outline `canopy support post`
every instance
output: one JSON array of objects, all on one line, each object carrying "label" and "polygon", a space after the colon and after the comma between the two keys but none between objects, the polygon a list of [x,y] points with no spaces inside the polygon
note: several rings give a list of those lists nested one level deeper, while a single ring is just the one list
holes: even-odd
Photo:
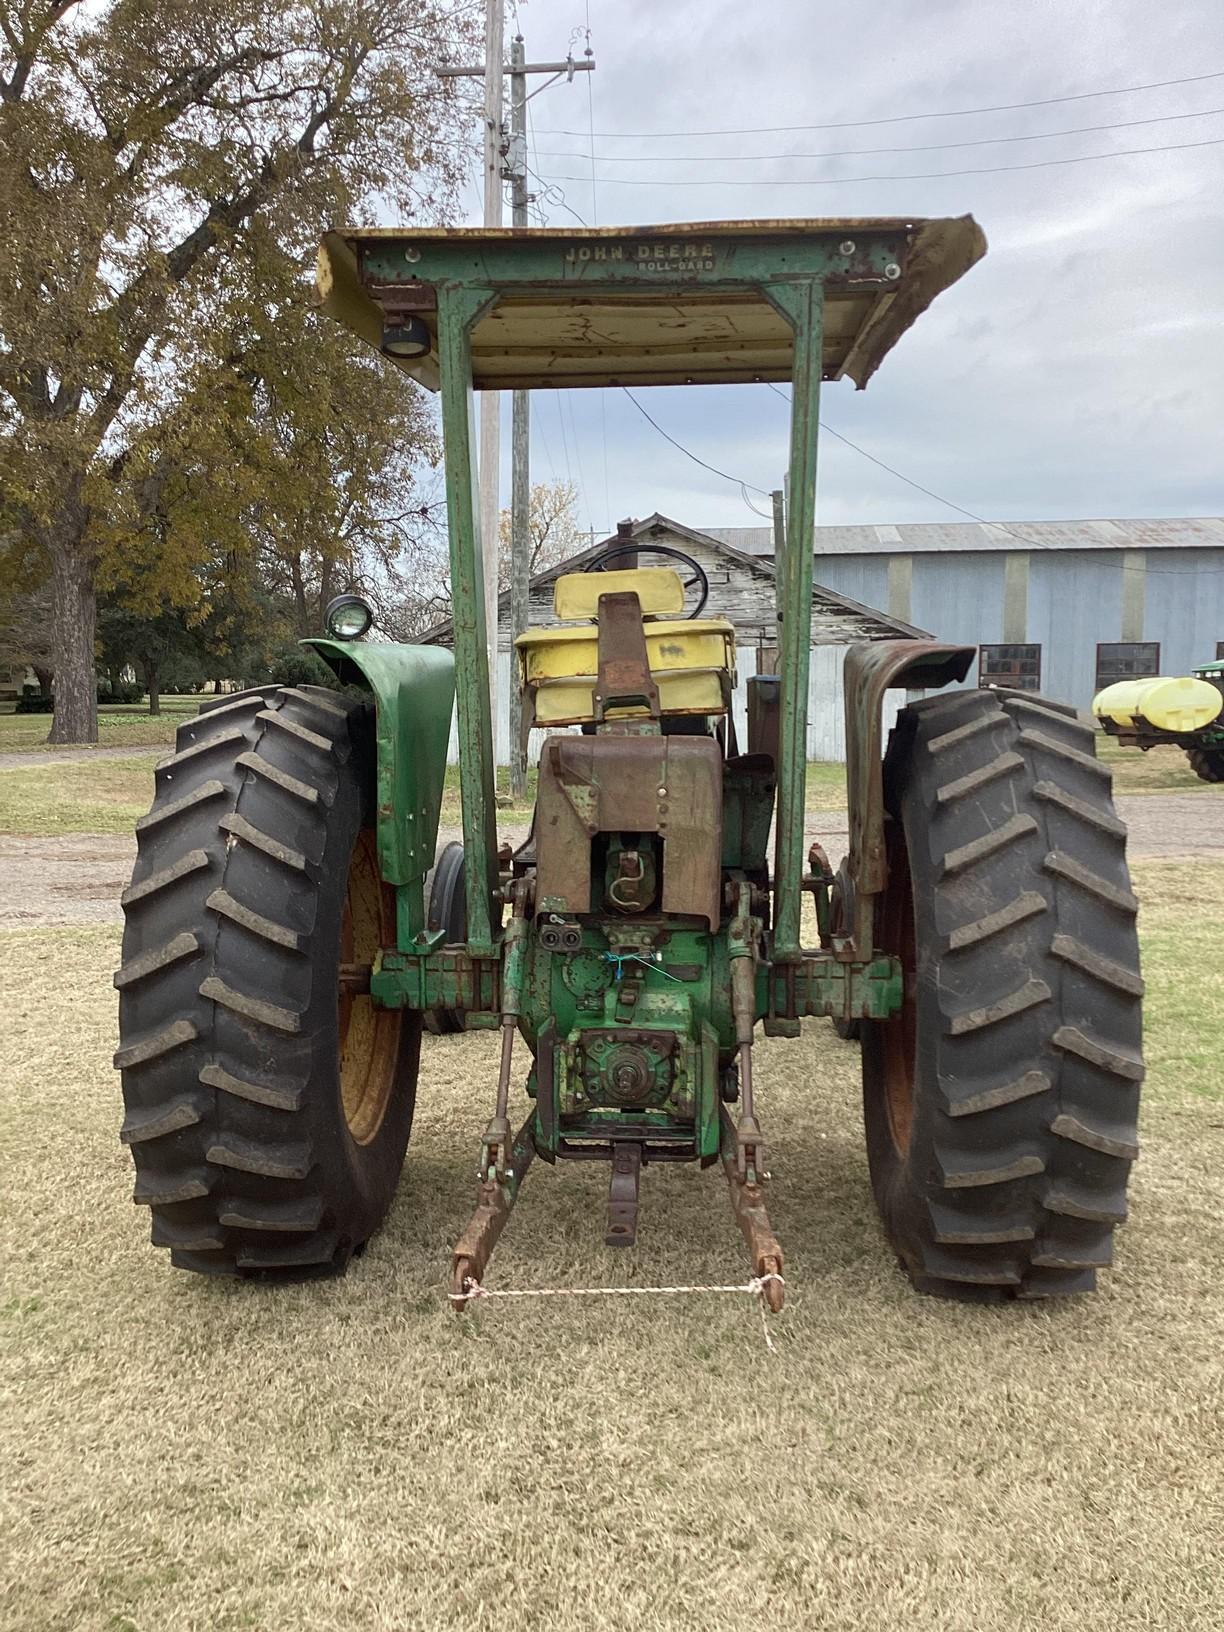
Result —
[{"label": "canopy support post", "polygon": [[457,684],[457,716],[469,949],[473,956],[490,956],[495,952],[493,930],[501,924],[494,897],[498,886],[494,763],[485,608],[473,450],[474,428],[470,334],[474,322],[496,298],[492,289],[441,285],[438,289],[437,320],[452,602],[452,622]]},{"label": "canopy support post", "polygon": [[823,347],[823,283],[817,278],[800,282],[763,286],[763,292],[793,327],[794,347],[785,548],[777,580],[780,688],[780,721],[773,955],[774,961],[793,961],[801,956],[800,928],[806,781],[806,753],[819,408]]}]

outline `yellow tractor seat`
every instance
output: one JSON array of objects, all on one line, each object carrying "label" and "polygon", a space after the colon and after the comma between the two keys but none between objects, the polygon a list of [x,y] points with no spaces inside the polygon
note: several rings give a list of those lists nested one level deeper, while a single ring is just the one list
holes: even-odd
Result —
[{"label": "yellow tractor seat", "polygon": [[[644,635],[651,672],[659,692],[660,712],[665,715],[718,715],[727,712],[734,683],[734,625],[727,619],[675,620],[644,620]],[[527,630],[515,641],[524,687],[535,725],[543,727],[592,722],[596,719],[593,697],[598,669],[598,632],[595,624]],[[661,571],[680,582],[669,569],[641,569],[636,573],[567,575],[601,587],[601,593],[615,593],[614,579],[644,576],[646,571]],[[646,713],[640,706],[609,709],[609,717],[634,717]],[[565,599],[558,593],[555,604],[569,607],[586,601]]]},{"label": "yellow tractor seat", "polygon": [[558,577],[554,587],[554,613],[562,622],[598,619],[598,600],[602,595],[631,592],[637,594],[643,617],[667,616],[676,617],[683,613],[685,604],[684,587],[678,573],[672,568],[653,567],[601,572],[570,573]]}]

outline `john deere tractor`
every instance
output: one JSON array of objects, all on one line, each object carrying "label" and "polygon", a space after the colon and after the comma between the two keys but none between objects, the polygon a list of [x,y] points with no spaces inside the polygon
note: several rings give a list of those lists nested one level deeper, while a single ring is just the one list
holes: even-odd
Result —
[{"label": "john deere tractor", "polygon": [[[476,1291],[533,1162],[602,1161],[610,1171],[606,1243],[635,1240],[640,1168],[655,1162],[721,1163],[759,1286],[780,1307],[785,1261],[767,1215],[768,1157],[754,1037],[796,1037],[806,1016],[859,1021],[870,1176],[889,1243],[919,1290],[966,1298],[1036,1297],[1091,1289],[1124,1213],[1142,1067],[1136,911],[1108,778],[1074,709],[1028,693],[950,689],[971,671],[974,648],[916,639],[860,644],[845,660],[850,854],[836,871],[803,831],[818,412],[822,381],[867,381],[910,324],[985,252],[970,219],[775,221],[572,231],[388,230],[329,234],[319,257],[323,307],[442,402],[455,650],[371,641],[361,602],[343,598],[312,645],[337,675],[338,690],[270,687],[208,702],[160,766],[128,891],[120,994],[124,1129],[154,1239],[180,1268],[234,1277],[339,1272],[379,1227],[395,1195],[413,1115],[423,1022],[500,1032],[500,1067],[479,1149],[476,1212],[455,1243],[450,1284],[457,1309]],[[527,841],[499,852],[482,587],[474,499],[470,391],[787,380],[793,386],[784,541],[776,566],[779,674],[748,680],[745,741],[733,727],[734,634],[691,559],[594,552],[556,583],[555,622],[516,643],[527,725],[545,729],[536,810]],[[448,734],[456,695],[464,844],[434,870]],[[881,712],[890,687],[926,695],[905,707],[885,745]]]}]

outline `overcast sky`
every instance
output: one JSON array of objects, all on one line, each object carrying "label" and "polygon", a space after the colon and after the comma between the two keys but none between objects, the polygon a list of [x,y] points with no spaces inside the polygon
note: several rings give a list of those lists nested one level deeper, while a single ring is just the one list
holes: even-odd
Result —
[{"label": "overcast sky", "polygon": [[[847,381],[824,388],[825,422],[924,486],[989,520],[1224,514],[1224,12],[1215,0],[877,0],[870,6],[825,5],[814,0],[589,0],[596,73],[548,89],[532,103],[532,165],[588,223],[635,225],[730,217],[975,214],[989,238],[988,255],[908,332],[864,393]],[[702,471],[659,437],[621,392],[536,393],[533,397],[533,479],[571,476],[582,492],[582,523],[608,531],[619,517],[661,511],[694,526],[754,524],[738,486]],[[641,389],[653,417],[702,458],[763,490],[779,485],[785,464],[787,405],[764,386]],[[824,523],[964,520],[826,436],[822,441],[818,517]],[[585,26],[583,0],[518,0],[529,60],[564,56],[573,29]],[[864,122],[1053,98],[1216,73],[1197,82],[987,114],[868,125]],[[995,174],[945,173],[1211,141],[1219,144]],[[1131,128],[918,152],[916,148],[1133,122]],[[849,128],[719,136],[707,132],[848,122]],[[555,195],[539,201],[550,226],[574,222]],[[593,101],[597,184],[588,159],[588,78]],[[850,149],[860,157],[802,158]],[[480,220],[474,183],[469,220]],[[684,132],[650,141],[639,132]]]}]

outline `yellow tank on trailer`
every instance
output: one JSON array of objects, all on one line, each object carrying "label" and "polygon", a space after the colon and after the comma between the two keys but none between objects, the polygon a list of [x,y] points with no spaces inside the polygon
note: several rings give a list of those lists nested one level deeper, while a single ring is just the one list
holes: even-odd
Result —
[{"label": "yellow tank on trailer", "polygon": [[1110,721],[1121,727],[1128,727],[1141,720],[1158,729],[1173,732],[1189,732],[1201,729],[1216,719],[1224,708],[1224,693],[1204,680],[1194,678],[1150,677],[1116,682],[1100,691],[1093,699],[1092,711],[1097,718]]}]

